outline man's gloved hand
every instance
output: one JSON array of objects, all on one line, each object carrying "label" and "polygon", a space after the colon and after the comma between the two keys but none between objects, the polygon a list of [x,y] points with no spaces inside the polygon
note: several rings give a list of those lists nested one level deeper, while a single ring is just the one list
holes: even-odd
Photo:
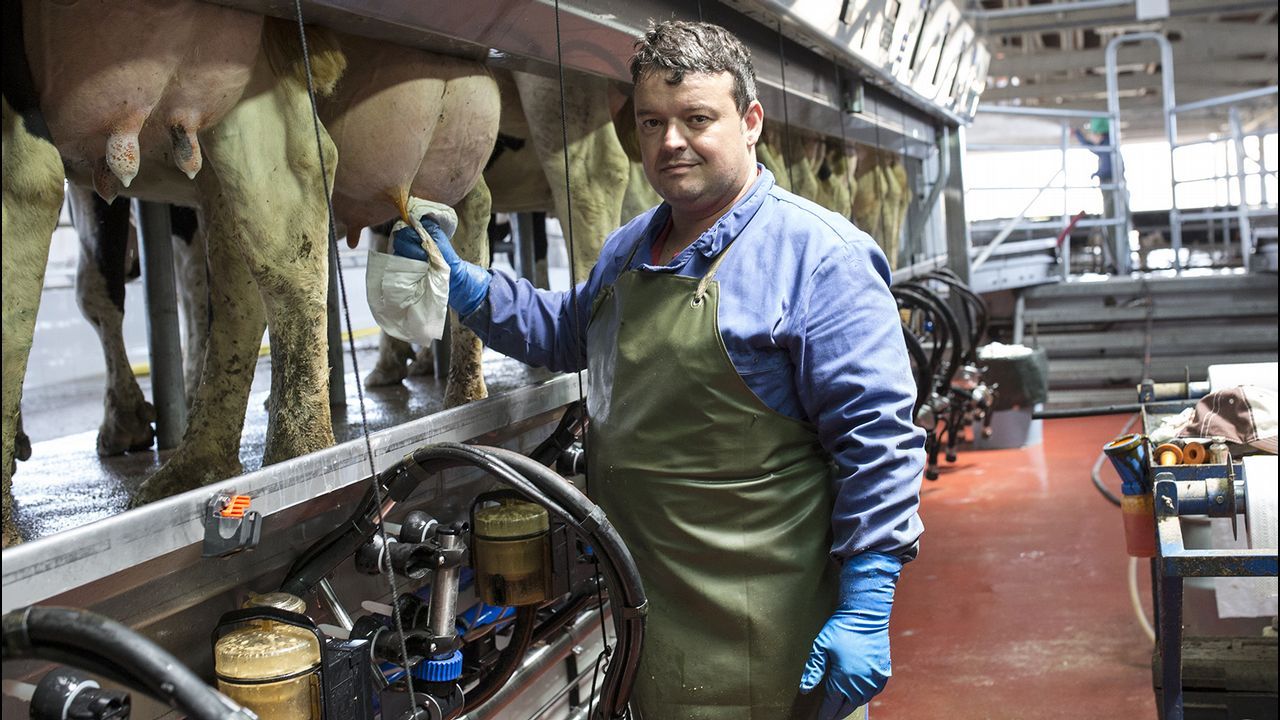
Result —
[{"label": "man's gloved hand", "polygon": [[[490,274],[478,265],[462,260],[452,246],[446,233],[427,215],[420,218],[421,224],[435,242],[450,271],[448,304],[463,317],[476,310],[486,298],[491,280]],[[415,229],[398,222],[393,228],[392,238],[393,254],[429,263],[429,258]]]},{"label": "man's gloved hand", "polygon": [[888,626],[895,585],[903,564],[896,558],[879,552],[865,552],[847,559],[841,571],[838,609],[823,627],[815,641],[800,684],[801,692],[809,693],[825,678],[825,696],[819,716],[820,720],[842,719],[867,702],[884,688],[891,673]]}]

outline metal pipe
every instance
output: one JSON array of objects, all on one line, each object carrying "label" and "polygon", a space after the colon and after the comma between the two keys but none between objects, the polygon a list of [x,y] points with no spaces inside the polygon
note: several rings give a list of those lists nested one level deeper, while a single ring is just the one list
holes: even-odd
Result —
[{"label": "metal pipe", "polygon": [[1062,108],[1058,109],[1053,108],[993,105],[980,106],[980,113],[987,113],[1030,116],[1057,117],[1091,119],[1098,116],[1097,111]]},{"label": "metal pipe", "polygon": [[1240,240],[1241,258],[1242,266],[1247,272],[1250,268],[1253,243],[1251,222],[1247,207],[1247,199],[1246,172],[1244,167],[1245,155],[1239,111],[1237,106],[1233,105],[1229,108],[1229,117],[1236,157],[1236,175],[1239,186],[1239,197],[1237,205],[1237,223]]},{"label": "metal pipe", "polygon": [[514,268],[518,277],[523,278],[536,285],[536,263],[534,247],[534,231],[531,213],[524,212],[510,214],[510,223],[514,256]]},{"label": "metal pipe", "polygon": [[345,630],[350,631],[353,627],[353,623],[352,619],[340,602],[328,578],[323,578],[318,584],[318,588],[322,597],[332,613],[339,626]]},{"label": "metal pipe", "polygon": [[[456,565],[435,570],[432,579],[432,587],[429,611],[429,630],[437,637],[451,636],[456,633],[456,625],[459,569]],[[461,544],[461,539],[456,529],[450,528],[437,528],[436,537],[442,550],[453,550]]]},{"label": "metal pipe", "polygon": [[[1131,218],[1127,202],[1128,195],[1122,156],[1119,151],[1121,140],[1117,53],[1121,44],[1152,40],[1159,46],[1161,58],[1162,98],[1167,143],[1172,149],[1177,139],[1174,81],[1172,45],[1164,34],[1155,32],[1141,32],[1115,37],[1108,42],[1105,53],[1106,63],[1107,103],[1110,126],[1110,138],[1113,145],[1113,170],[1116,174],[1118,187],[1115,206],[1121,208],[1125,223],[1119,237],[1115,238],[1115,255],[1118,273],[1126,274],[1130,271],[1128,239],[1131,228]],[[1182,271],[1180,250],[1182,246],[1181,227],[1178,222],[1176,193],[1172,199],[1170,214],[1171,245],[1174,252],[1175,273],[1180,275]],[[1172,150],[1169,157],[1171,179],[1175,177]]]},{"label": "metal pipe", "polygon": [[[929,193],[919,208],[913,211],[908,222],[908,227],[916,231],[916,237],[912,238],[911,243],[914,248],[916,240],[923,240],[923,224],[933,212],[950,175],[950,154],[947,150],[950,140],[950,127],[943,124],[939,148],[939,166],[937,176],[930,189]],[[920,249],[923,250],[923,242]]]},{"label": "metal pipe", "polygon": [[150,359],[153,403],[156,411],[156,437],[158,450],[175,448],[185,433],[187,418],[173,256],[172,235],[168,204],[147,202],[134,199],[132,207],[138,220],[139,252],[147,309],[147,330]]},{"label": "metal pipe", "polygon": [[1024,288],[1017,288],[1013,290],[1015,300],[1012,323],[1013,325],[1013,333],[1012,340],[1014,345],[1021,345],[1024,337],[1025,313],[1026,301]]},{"label": "metal pipe", "polygon": [[1060,169],[1063,176],[1062,189],[1063,209],[1061,219],[1064,228],[1070,221],[1071,214],[1069,207],[1069,188],[1067,176],[1067,158],[1070,141],[1070,131],[1066,120],[1060,121],[1060,144],[1061,154]]},{"label": "metal pipe", "polygon": [[1032,419],[1051,419],[1072,418],[1135,413],[1141,411],[1142,405],[1138,403],[1061,409],[1049,409],[1032,412]]},{"label": "metal pipe", "polygon": [[972,10],[965,10],[964,14],[976,21],[987,21],[1007,18],[1031,16],[1049,14],[1063,14],[1073,12],[1134,5],[1134,0],[1078,0],[1074,2],[1052,2],[1036,5],[1008,8],[984,10],[980,9]]},{"label": "metal pipe", "polygon": [[1015,218],[1008,223],[990,243],[983,247],[982,251],[971,265],[971,269],[976,269],[981,266],[1002,243],[1017,229],[1017,225],[1025,216],[1032,206],[1048,188],[1054,184],[1063,171],[1059,169],[1054,175],[1037,193],[1026,205]]},{"label": "metal pipe", "polygon": [[1276,95],[1280,86],[1274,85],[1268,87],[1255,89],[1218,97],[1197,101],[1175,106],[1170,109],[1175,113],[1182,113],[1194,110],[1223,105],[1234,104],[1243,101],[1265,97],[1269,95]]},{"label": "metal pipe", "polygon": [[329,406],[342,406],[346,405],[344,354],[341,321],[339,286],[337,276],[340,271],[337,252],[328,255],[328,285],[326,309],[327,325],[327,353],[329,365]]},{"label": "metal pipe", "polygon": [[[1000,186],[969,187],[969,192],[982,191],[999,191],[1004,192],[1025,191],[1031,189],[1026,187]],[[1113,189],[1115,184],[1104,184],[1102,185],[1061,185],[1056,189],[1069,190],[1084,190]],[[1178,181],[1181,182],[1190,182],[1188,181]]]}]

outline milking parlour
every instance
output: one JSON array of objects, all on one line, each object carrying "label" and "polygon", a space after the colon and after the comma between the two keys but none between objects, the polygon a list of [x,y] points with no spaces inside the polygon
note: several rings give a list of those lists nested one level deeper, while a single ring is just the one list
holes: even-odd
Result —
[{"label": "milking parlour", "polygon": [[956,720],[1277,718],[1277,4],[1191,0],[386,0],[104,0],[3,3],[3,715],[44,720],[187,718],[207,720]]}]

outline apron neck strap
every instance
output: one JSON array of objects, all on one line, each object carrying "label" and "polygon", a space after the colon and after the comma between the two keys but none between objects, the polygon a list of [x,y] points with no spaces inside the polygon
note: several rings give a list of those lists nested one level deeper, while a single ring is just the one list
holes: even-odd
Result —
[{"label": "apron neck strap", "polygon": [[707,289],[713,280],[721,264],[727,255],[734,242],[730,241],[713,260],[705,275],[699,281],[695,294],[694,302],[700,304],[704,297]]}]

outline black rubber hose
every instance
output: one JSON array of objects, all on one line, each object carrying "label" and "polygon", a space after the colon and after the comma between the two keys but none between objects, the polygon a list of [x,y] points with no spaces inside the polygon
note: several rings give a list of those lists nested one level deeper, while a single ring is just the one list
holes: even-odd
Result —
[{"label": "black rubber hose", "polygon": [[512,636],[506,647],[501,651],[497,663],[481,680],[477,686],[466,693],[463,714],[470,713],[487,701],[503,687],[521,665],[527,650],[531,647],[537,626],[537,606],[525,606],[517,609]]},{"label": "black rubber hose", "polygon": [[175,657],[149,639],[109,618],[81,609],[45,606],[33,606],[6,613],[3,617],[3,660],[39,659],[71,664],[124,684],[166,702],[196,720],[248,720],[254,716],[205,683]]},{"label": "black rubber hose", "polygon": [[950,381],[959,370],[966,350],[962,341],[962,335],[959,322],[951,308],[944,299],[931,289],[921,283],[909,281],[898,286],[904,290],[914,290],[935,306],[947,324],[952,337],[954,341],[951,353],[951,358],[945,384],[939,388],[942,393],[949,389]]},{"label": "black rubber hose", "polygon": [[[960,340],[953,316],[943,316],[940,307],[941,303],[932,294],[921,290],[917,285],[896,286],[892,291],[897,298],[906,302],[908,306],[925,314],[934,327],[931,331],[934,343],[931,362],[935,375],[941,378],[947,370],[947,355],[956,355],[952,348],[959,347]],[[940,383],[935,382],[935,388]]]},{"label": "black rubber hose", "polygon": [[924,306],[931,308],[936,318],[941,320],[950,341],[950,358],[945,369],[939,369],[936,387],[941,394],[949,391],[951,380],[959,369],[963,351],[958,325],[954,314],[946,304],[931,291],[919,285],[911,283],[905,283],[895,287],[896,291]]},{"label": "black rubber hose", "polygon": [[351,517],[305,550],[290,568],[280,590],[301,597],[344,560],[352,556],[370,539],[377,529],[376,520],[377,504],[371,488],[362,499]]},{"label": "black rubber hose", "polygon": [[916,366],[916,386],[917,396],[913,408],[913,420],[923,403],[927,401],[931,392],[930,371],[927,357],[919,341],[907,327],[903,325],[904,342],[909,356]]},{"label": "black rubber hose", "polygon": [[[301,597],[342,562],[352,557],[377,532],[378,510],[371,488],[349,520],[306,550],[289,570],[280,589]],[[531,484],[505,466],[499,466],[461,444],[441,444],[413,452],[412,460],[403,460],[379,474],[377,481],[385,487],[384,502],[399,502],[408,497],[422,479],[451,468],[474,466],[515,487],[528,496],[536,498],[538,494]]]},{"label": "black rubber hose", "polygon": [[581,401],[574,401],[565,411],[554,432],[528,454],[534,460],[544,465],[553,465],[559,456],[572,445],[574,441],[580,438],[586,420],[585,403]]},{"label": "black rubber hose", "polygon": [[989,314],[985,301],[950,271],[945,273],[934,271],[924,277],[943,283],[954,289],[972,312],[971,345],[969,356],[972,363],[977,364],[977,349],[986,333],[989,325]]},{"label": "black rubber hose", "polygon": [[[924,300],[919,294],[909,290],[899,290],[895,288],[891,290],[897,302],[900,310],[904,309],[914,313],[919,313],[924,321],[932,324],[932,328],[926,331],[931,342],[931,348],[927,365],[929,372],[929,388],[931,392],[936,385],[935,378],[942,372],[943,359],[950,341],[946,323],[933,308],[932,304]],[[912,322],[919,322],[913,317]],[[922,332],[925,328],[921,327]]]},{"label": "black rubber hose", "polygon": [[[623,606],[615,608],[614,617],[618,653],[605,677],[605,698],[613,716],[619,716],[624,710],[632,688],[643,638],[643,613],[647,603],[634,561],[625,545],[599,509],[566,480],[531,458],[507,450],[454,443],[441,443],[416,450],[407,458],[379,474],[378,481],[388,488],[387,499],[393,501],[404,500],[423,479],[450,468],[467,466],[479,468],[538,503],[590,539],[603,561],[602,568],[611,589],[615,589]],[[328,543],[322,548],[313,547],[303,554],[308,560],[292,567],[281,589],[297,594],[305,592],[355,551],[377,528],[358,514],[339,532],[332,532],[320,541]],[[368,503],[362,502],[357,512],[367,512]]]}]

